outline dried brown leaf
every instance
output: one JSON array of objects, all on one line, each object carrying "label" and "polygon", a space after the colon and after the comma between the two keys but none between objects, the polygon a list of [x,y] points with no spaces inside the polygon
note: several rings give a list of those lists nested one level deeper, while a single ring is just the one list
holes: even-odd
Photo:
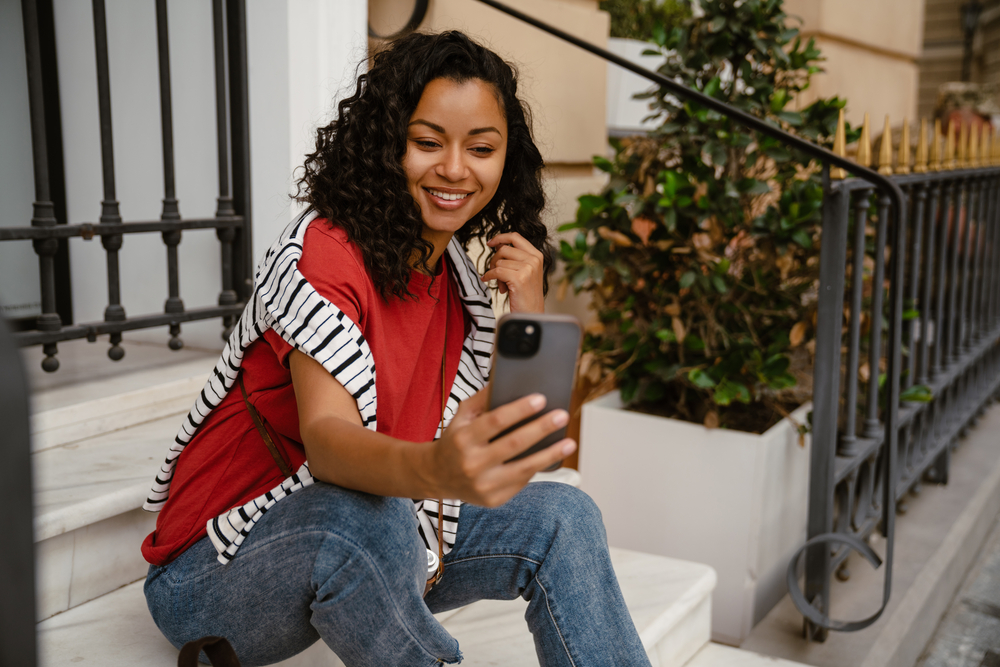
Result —
[{"label": "dried brown leaf", "polygon": [[808,324],[804,321],[799,321],[793,326],[789,335],[789,340],[792,347],[798,347],[803,341],[807,332]]},{"label": "dried brown leaf", "polygon": [[605,226],[597,227],[597,232],[600,237],[622,247],[631,247],[633,244],[631,240],[624,234],[616,230],[612,230]]},{"label": "dried brown leaf", "polygon": [[672,317],[671,324],[674,333],[678,344],[682,344],[686,336],[686,331],[683,323],[680,318],[675,316],[676,317]]},{"label": "dried brown leaf", "polygon": [[638,236],[644,245],[648,244],[650,236],[657,226],[656,222],[648,218],[642,216],[638,216],[632,220],[631,226],[632,232]]},{"label": "dried brown leaf", "polygon": [[680,304],[675,302],[665,306],[663,310],[668,315],[675,317],[679,316],[681,312]]},{"label": "dried brown leaf", "polygon": [[706,428],[713,429],[718,428],[719,424],[719,417],[717,412],[711,409],[706,415],[704,419],[704,425]]}]

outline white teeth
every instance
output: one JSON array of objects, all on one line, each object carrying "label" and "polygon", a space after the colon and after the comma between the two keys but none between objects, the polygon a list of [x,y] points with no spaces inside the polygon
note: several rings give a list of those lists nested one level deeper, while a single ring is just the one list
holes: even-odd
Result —
[{"label": "white teeth", "polygon": [[431,194],[442,199],[450,201],[465,199],[468,195],[468,193],[447,193],[427,188],[427,191]]}]

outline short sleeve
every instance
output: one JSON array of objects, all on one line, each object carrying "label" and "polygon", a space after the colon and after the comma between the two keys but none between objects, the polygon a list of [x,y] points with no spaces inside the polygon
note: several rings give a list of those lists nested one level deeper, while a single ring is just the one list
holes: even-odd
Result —
[{"label": "short sleeve", "polygon": [[359,251],[348,241],[344,231],[336,227],[331,228],[328,222],[318,218],[309,225],[304,238],[303,253],[298,263],[298,270],[321,296],[327,299],[360,327],[364,327],[364,320],[370,296],[371,283],[363,266]]}]

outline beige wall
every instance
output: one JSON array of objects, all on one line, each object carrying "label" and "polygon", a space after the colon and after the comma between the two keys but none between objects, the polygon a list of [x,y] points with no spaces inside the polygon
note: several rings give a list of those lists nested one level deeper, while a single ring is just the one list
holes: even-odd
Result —
[{"label": "beige wall", "polygon": [[[427,16],[419,29],[433,31],[458,29],[468,33],[517,66],[520,74],[521,94],[532,109],[536,142],[546,162],[545,187],[547,198],[546,222],[552,230],[575,217],[576,198],[582,194],[599,192],[606,180],[592,166],[592,156],[607,153],[607,134],[605,116],[606,65],[604,61],[526,24],[472,0],[431,0]],[[597,0],[507,0],[510,6],[600,46],[607,46],[610,17],[597,9]],[[401,28],[413,7],[413,0],[368,0],[371,26],[378,34],[389,34]],[[571,294],[560,303],[555,299],[556,283],[554,279],[547,303],[549,312],[569,312],[583,319],[590,317],[582,300],[573,299]]]},{"label": "beige wall", "polygon": [[802,18],[800,29],[805,37],[814,37],[826,60],[822,65],[825,72],[814,76],[812,85],[799,99],[800,108],[820,97],[840,96],[847,99],[847,119],[853,124],[860,124],[866,111],[879,120],[889,113],[895,125],[901,123],[903,117],[916,118],[919,87],[919,73],[918,62],[923,46],[924,0],[785,0],[786,13]]}]

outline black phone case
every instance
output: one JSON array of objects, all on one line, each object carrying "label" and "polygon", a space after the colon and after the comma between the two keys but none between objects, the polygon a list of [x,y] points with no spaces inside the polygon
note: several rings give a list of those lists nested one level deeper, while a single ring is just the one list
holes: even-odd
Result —
[{"label": "black phone case", "polygon": [[[551,411],[560,408],[569,412],[581,340],[581,326],[575,317],[561,315],[527,314],[506,314],[500,320],[496,329],[499,333],[504,323],[512,319],[525,320],[536,323],[540,326],[541,335],[537,352],[529,357],[506,356],[500,352],[500,346],[496,344],[490,383],[490,410],[533,393],[542,393],[547,399],[546,407],[541,412],[519,423],[499,434],[494,440]],[[564,438],[566,431],[565,427],[553,433],[512,459],[517,460],[547,447]]]}]

